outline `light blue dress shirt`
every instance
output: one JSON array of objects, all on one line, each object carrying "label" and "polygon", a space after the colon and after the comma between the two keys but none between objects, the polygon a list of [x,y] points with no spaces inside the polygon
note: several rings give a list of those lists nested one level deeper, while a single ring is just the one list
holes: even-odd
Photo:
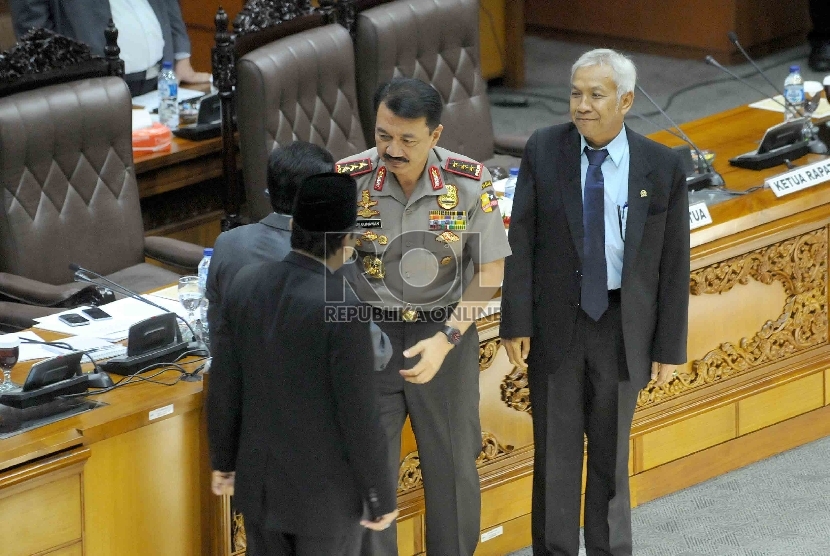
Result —
[{"label": "light blue dress shirt", "polygon": [[[620,289],[623,263],[624,241],[627,207],[629,167],[629,144],[624,126],[621,131],[605,148],[609,153],[601,167],[604,179],[605,250],[606,257],[608,290]],[[588,160],[584,152],[586,145],[590,149],[584,137],[581,137],[580,161],[581,165],[581,183],[584,200],[585,183],[588,166]]]}]

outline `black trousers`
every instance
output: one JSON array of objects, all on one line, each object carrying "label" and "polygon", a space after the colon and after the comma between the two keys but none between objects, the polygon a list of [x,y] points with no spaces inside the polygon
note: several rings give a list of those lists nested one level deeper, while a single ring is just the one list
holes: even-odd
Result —
[{"label": "black trousers", "polygon": [[809,5],[810,15],[812,23],[812,29],[808,36],[809,40],[814,45],[830,42],[830,1],[826,0],[810,0]]},{"label": "black trousers", "polygon": [[259,524],[246,520],[245,527],[247,546],[246,552],[247,556],[356,556],[360,555],[361,538],[364,528],[357,523],[351,531],[342,536],[330,538],[324,537],[305,537],[262,528]]},{"label": "black trousers", "polygon": [[[405,359],[401,353],[419,341],[432,336],[444,326],[442,320],[438,322],[376,322],[388,336],[394,353],[385,371],[374,373],[380,397],[381,419],[389,442],[390,466],[397,477],[400,466],[401,434],[407,415],[409,415],[417,443],[425,493],[426,517],[426,548],[428,554],[436,556],[472,556],[478,542],[480,526],[480,485],[476,462],[482,446],[479,413],[478,335],[475,326],[470,327],[463,336],[461,343],[449,352],[441,368],[432,380],[425,384],[411,384],[400,377],[399,370],[413,367],[419,358]],[[367,556],[392,556],[398,553],[395,525],[382,532],[365,531],[362,555]]]},{"label": "black trousers", "polygon": [[584,514],[585,542],[588,556],[632,556],[628,462],[630,429],[638,392],[629,382],[625,361],[619,296],[611,296],[609,308],[597,323],[580,311],[575,324],[571,348],[558,369],[545,368],[544,361],[535,361],[531,352],[528,374],[530,397],[532,407],[535,450],[532,510],[533,556],[577,556],[579,551],[580,512],[584,441],[587,435],[587,477]]}]

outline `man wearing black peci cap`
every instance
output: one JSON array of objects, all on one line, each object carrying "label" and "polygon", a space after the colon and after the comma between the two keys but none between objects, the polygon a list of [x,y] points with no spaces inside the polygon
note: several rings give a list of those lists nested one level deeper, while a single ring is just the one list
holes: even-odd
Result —
[{"label": "man wearing black peci cap", "polygon": [[344,252],[354,247],[356,188],[353,178],[328,172],[304,179],[294,205],[290,252],[283,261],[249,265],[237,272],[221,310],[228,326],[215,338],[214,365],[208,395],[208,427],[213,475],[213,492],[232,495],[245,520],[249,556],[296,555],[359,555],[362,527],[379,530],[389,527],[396,517],[396,477],[388,467],[387,443],[381,425],[371,369],[373,358],[368,320],[356,318],[336,319],[331,315],[358,314],[362,305],[335,271],[343,264]]}]

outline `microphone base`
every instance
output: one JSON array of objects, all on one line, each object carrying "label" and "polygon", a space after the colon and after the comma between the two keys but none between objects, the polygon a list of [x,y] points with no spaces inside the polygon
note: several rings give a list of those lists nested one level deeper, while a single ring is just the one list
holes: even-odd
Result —
[{"label": "microphone base", "polygon": [[724,186],[723,178],[718,174],[714,172],[706,172],[699,174],[693,174],[686,177],[687,188],[691,191],[698,191],[706,188],[715,187],[720,187]]},{"label": "microphone base", "polygon": [[103,389],[108,388],[114,386],[114,383],[111,377],[106,373],[102,371],[96,371],[88,374],[88,386],[94,388],[99,388]]},{"label": "microphone base", "polygon": [[729,160],[730,164],[737,167],[753,170],[761,170],[784,164],[786,160],[793,161],[809,153],[811,148],[807,142],[799,142],[794,144],[778,148],[762,154],[753,153],[749,153],[733,158]]}]

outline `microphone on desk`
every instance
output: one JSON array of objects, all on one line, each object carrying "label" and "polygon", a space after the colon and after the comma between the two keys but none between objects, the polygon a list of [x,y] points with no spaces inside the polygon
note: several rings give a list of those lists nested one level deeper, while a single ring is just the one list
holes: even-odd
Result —
[{"label": "microphone on desk", "polygon": [[677,132],[668,131],[688,144],[696,153],[698,161],[696,165],[695,172],[691,175],[687,173],[686,182],[689,189],[694,191],[709,187],[723,187],[725,183],[723,177],[717,172],[706,158],[702,152],[695,144],[676,123],[653,99],[638,83],[636,87],[646,98],[671,124]]},{"label": "microphone on desk", "polygon": [[[80,266],[75,263],[69,263],[69,269],[74,272],[74,279],[77,281],[100,285],[96,280],[103,282],[112,289],[126,296],[154,307],[166,313],[171,313],[168,309],[147,299],[139,294],[119,284],[100,274]],[[173,313],[176,317],[185,324],[195,340],[188,345],[188,350],[204,351],[209,353],[207,346],[201,341],[196,340],[197,336],[190,324],[186,319],[175,313]],[[181,342],[181,332],[177,330],[177,336]]]},{"label": "microphone on desk", "polygon": [[799,117],[805,117],[804,111],[790,102],[783,93],[783,91],[775,84],[772,81],[757,63],[752,59],[739,42],[737,35],[733,30],[727,33],[729,39],[739,50],[744,57],[773,89],[776,93],[781,95],[784,100],[785,105],[785,109],[788,107],[794,111]]}]

